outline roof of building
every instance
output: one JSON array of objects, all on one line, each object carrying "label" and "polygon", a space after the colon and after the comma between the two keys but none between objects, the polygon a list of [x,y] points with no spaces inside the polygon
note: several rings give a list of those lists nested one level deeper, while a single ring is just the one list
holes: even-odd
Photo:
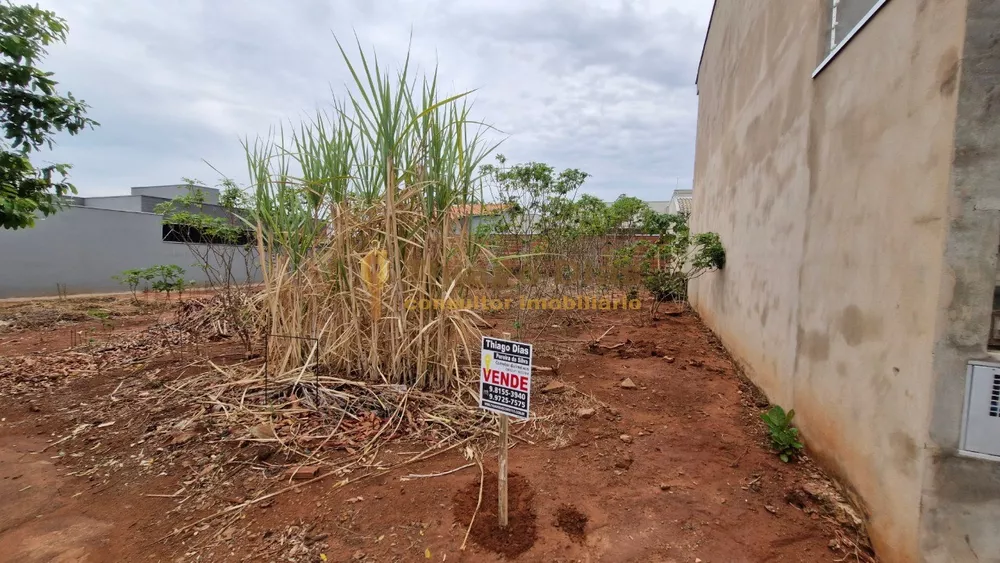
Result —
[{"label": "roof of building", "polygon": [[689,213],[692,211],[693,197],[689,196],[682,196],[674,198],[677,203],[678,210],[683,213]]}]

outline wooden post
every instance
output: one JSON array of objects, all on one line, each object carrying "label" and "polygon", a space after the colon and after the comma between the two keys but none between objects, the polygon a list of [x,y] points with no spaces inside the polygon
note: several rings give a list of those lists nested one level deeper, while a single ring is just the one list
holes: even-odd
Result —
[{"label": "wooden post", "polygon": [[[508,523],[508,433],[509,419],[507,415],[501,414],[500,419],[498,470],[498,518],[500,528],[506,528]],[[503,339],[510,340],[510,332],[503,332]]]},{"label": "wooden post", "polygon": [[498,482],[499,488],[498,493],[499,507],[498,505],[499,527],[506,528],[508,524],[508,449],[508,424],[509,420],[507,415],[500,415],[499,453],[498,472]]}]

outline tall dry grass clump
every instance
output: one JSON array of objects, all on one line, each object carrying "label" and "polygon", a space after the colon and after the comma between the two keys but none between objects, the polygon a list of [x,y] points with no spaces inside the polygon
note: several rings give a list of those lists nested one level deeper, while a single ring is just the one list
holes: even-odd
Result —
[{"label": "tall dry grass clump", "polygon": [[272,375],[321,371],[352,379],[435,389],[450,388],[478,344],[477,316],[470,310],[419,307],[421,301],[464,297],[470,290],[467,274],[479,251],[454,211],[481,200],[476,173],[484,157],[496,147],[484,144],[485,126],[470,119],[467,93],[447,97],[440,94],[436,74],[412,78],[409,56],[399,71],[391,74],[359,48],[355,62],[337,42],[353,80],[344,97],[334,102],[333,110],[244,145],[256,203],[254,212],[264,287],[259,303]]}]

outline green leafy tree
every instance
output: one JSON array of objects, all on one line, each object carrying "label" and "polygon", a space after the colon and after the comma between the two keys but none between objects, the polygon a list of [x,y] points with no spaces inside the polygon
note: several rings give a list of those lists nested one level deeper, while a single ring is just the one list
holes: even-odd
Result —
[{"label": "green leafy tree", "polygon": [[36,212],[47,216],[59,210],[63,196],[76,193],[76,188],[66,180],[70,165],[57,163],[36,167],[30,158],[44,147],[52,148],[54,134],[64,131],[72,135],[99,124],[85,116],[88,106],[70,93],[63,96],[56,92],[57,83],[52,77],[52,73],[43,71],[36,66],[47,53],[46,47],[56,42],[66,42],[67,23],[52,12],[35,6],[16,5],[8,1],[0,4],[0,126],[5,134],[0,144],[0,227],[10,229],[34,227]]},{"label": "green leafy tree", "polygon": [[633,234],[640,229],[645,217],[651,210],[645,202],[638,198],[622,194],[608,207],[607,214],[608,231],[617,234]]},{"label": "green leafy tree", "polygon": [[[218,208],[206,203],[205,192],[198,187],[202,184],[197,180],[185,178],[184,182],[188,189],[187,193],[157,205],[153,211],[163,216],[163,222],[179,240],[186,244],[197,261],[196,266],[205,272],[210,284],[218,289],[225,290],[246,280],[254,280],[256,263],[254,252],[255,246],[250,225],[244,216],[249,214],[248,207],[252,205],[249,197],[231,180],[224,180],[221,185]],[[243,276],[237,275],[236,267],[244,267]]]},{"label": "green leafy tree", "polygon": [[642,230],[658,237],[654,242],[640,242],[632,245],[631,252],[640,257],[644,283],[655,299],[654,311],[660,302],[686,300],[688,282],[707,272],[725,268],[725,251],[718,234],[712,232],[691,234],[686,215],[667,214],[649,211],[645,213]]},{"label": "green leafy tree", "polygon": [[[195,266],[203,271],[208,282],[214,289],[230,326],[249,352],[252,346],[253,317],[250,299],[260,266],[257,254],[257,242],[253,226],[248,217],[253,207],[261,202],[250,197],[230,179],[222,180],[218,206],[208,204],[200,181],[184,177],[187,193],[157,205],[153,212],[163,215],[163,222],[174,236],[186,245],[196,260]],[[182,271],[169,287],[181,291],[195,283],[181,279]],[[287,208],[276,204],[278,212],[284,212]]]},{"label": "green leafy tree", "polygon": [[[506,279],[506,273],[512,274],[516,283],[515,290],[519,296],[529,299],[537,297],[541,289],[538,282],[541,276],[556,274],[556,284],[563,275],[567,242],[572,240],[579,234],[575,227],[578,220],[575,202],[576,193],[589,175],[577,169],[568,169],[558,172],[550,165],[536,162],[508,165],[504,155],[497,155],[497,165],[487,164],[482,167],[483,177],[491,192],[492,200],[502,204],[502,211],[490,221],[492,231],[504,244],[505,253],[514,252],[503,257],[494,272],[494,279]],[[515,322],[518,338],[527,325],[526,311],[519,308]]]}]

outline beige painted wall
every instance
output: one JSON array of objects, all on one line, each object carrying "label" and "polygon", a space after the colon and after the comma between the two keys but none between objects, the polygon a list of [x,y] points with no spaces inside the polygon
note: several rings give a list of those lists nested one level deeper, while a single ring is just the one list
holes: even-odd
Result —
[{"label": "beige painted wall", "polygon": [[852,485],[869,510],[873,540],[885,562],[919,561],[920,502],[933,388],[932,360],[945,241],[945,226],[957,104],[957,87],[965,21],[965,1],[891,0],[814,80],[825,23],[824,2],[718,0],[699,76],[700,103],[692,226],[697,231],[718,231],[727,249],[726,270],[698,279],[691,288],[692,303],[774,402],[795,409],[810,452]]}]

